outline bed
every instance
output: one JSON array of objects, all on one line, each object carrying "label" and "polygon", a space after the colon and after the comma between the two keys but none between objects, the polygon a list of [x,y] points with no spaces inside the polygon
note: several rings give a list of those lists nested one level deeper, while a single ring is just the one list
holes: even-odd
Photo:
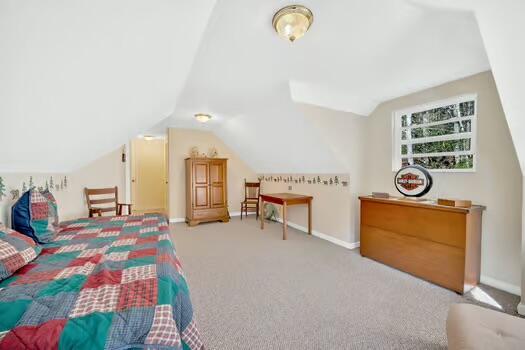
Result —
[{"label": "bed", "polygon": [[42,252],[36,259],[0,283],[0,349],[184,349],[199,350],[204,348],[194,318],[188,287],[180,264],[170,238],[167,220],[163,215],[150,215],[106,217],[83,219],[63,223],[53,242],[42,245]]}]

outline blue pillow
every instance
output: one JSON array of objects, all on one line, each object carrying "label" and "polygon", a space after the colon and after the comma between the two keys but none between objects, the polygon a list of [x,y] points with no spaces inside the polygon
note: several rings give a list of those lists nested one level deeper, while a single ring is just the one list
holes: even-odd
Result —
[{"label": "blue pillow", "polygon": [[58,218],[56,202],[52,194],[48,191],[42,192],[32,189],[23,194],[17,202],[12,206],[12,225],[13,229],[32,238],[36,243],[48,243],[52,241],[58,230]]}]

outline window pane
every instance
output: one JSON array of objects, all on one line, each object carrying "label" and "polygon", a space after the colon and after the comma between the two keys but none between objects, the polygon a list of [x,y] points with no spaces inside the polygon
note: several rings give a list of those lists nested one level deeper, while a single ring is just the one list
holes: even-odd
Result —
[{"label": "window pane", "polygon": [[[440,136],[444,135],[461,133],[466,132],[471,132],[472,127],[471,124],[471,120],[464,120],[466,121],[448,123],[444,124],[436,125],[428,127],[423,127],[415,128],[411,129],[411,137],[414,139],[425,137]],[[404,141],[407,138],[403,138]]]},{"label": "window pane", "polygon": [[458,105],[456,104],[440,107],[412,114],[412,125],[424,124],[429,123],[447,120],[449,119],[458,117]]},{"label": "window pane", "polygon": [[[473,155],[462,155],[464,156],[429,157],[413,158],[413,164],[420,165],[428,169],[473,169]],[[404,166],[409,165],[409,158],[402,158],[402,165]]]},{"label": "window pane", "polygon": [[460,139],[458,140],[440,141],[432,142],[417,144],[412,145],[412,153],[416,154],[431,153],[447,152],[468,151],[471,149],[471,139]]},{"label": "window pane", "polygon": [[405,115],[404,114],[401,118],[401,125],[402,127],[406,127],[408,126],[407,121],[407,116]]},{"label": "window pane", "polygon": [[[475,129],[476,101],[458,98],[446,104],[438,107],[425,110],[415,112],[399,113],[397,122],[393,124],[400,128],[394,131],[399,139],[396,141],[398,145],[396,157],[400,157],[402,166],[418,164],[430,169],[473,169],[474,155],[458,155],[458,153],[471,153],[474,146],[471,139],[471,134]],[[431,141],[432,138],[443,139],[448,135],[453,135],[459,139],[443,141]],[[420,157],[425,154],[437,154],[432,157]],[[444,153],[452,154],[452,156],[443,156]]]},{"label": "window pane", "polygon": [[460,103],[460,107],[461,115],[462,117],[475,115],[474,114],[475,109],[474,102],[475,101],[467,101],[469,102],[464,102]]}]

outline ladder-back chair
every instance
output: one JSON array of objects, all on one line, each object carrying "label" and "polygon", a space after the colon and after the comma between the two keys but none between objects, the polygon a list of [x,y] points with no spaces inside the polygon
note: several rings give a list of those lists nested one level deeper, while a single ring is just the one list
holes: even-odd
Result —
[{"label": "ladder-back chair", "polygon": [[103,212],[112,212],[116,215],[122,215],[123,207],[127,207],[127,215],[131,215],[132,206],[131,204],[123,203],[118,203],[118,189],[116,186],[111,188],[105,188],[91,189],[85,188],[84,190],[88,207],[89,217],[92,217],[96,214],[101,217]]},{"label": "ladder-back chair", "polygon": [[245,198],[243,202],[241,202],[241,221],[243,216],[243,211],[247,217],[249,211],[251,212],[255,211],[257,220],[259,216],[259,208],[260,186],[260,182],[246,182],[246,178],[244,181],[245,194]]}]

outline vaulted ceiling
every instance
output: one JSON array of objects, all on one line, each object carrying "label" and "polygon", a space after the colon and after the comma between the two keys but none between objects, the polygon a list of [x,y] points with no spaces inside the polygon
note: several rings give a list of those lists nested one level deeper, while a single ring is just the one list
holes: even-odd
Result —
[{"label": "vaulted ceiling", "polygon": [[[483,44],[502,44],[495,39],[504,32],[492,34],[490,11],[476,9],[471,1],[383,0],[302,1],[315,15],[314,23],[307,35],[293,44],[278,37],[271,26],[272,14],[290,1],[268,0],[89,0],[0,0],[0,113],[2,133],[0,139],[0,171],[68,171],[82,165],[154,126],[197,127],[192,114],[206,111],[216,118],[204,128],[213,130],[257,171],[321,172],[345,170],[328,146],[320,142],[316,129],[303,115],[298,102],[366,115],[383,101],[489,69],[489,57],[497,81],[508,87],[510,97],[504,106],[507,114],[525,110],[512,94],[508,69],[497,70],[494,64],[508,63],[499,53],[487,46],[488,58]],[[522,119],[515,118],[517,127],[523,126]]]},{"label": "vaulted ceiling", "polygon": [[277,36],[271,25],[272,14],[288,2],[273,0],[218,0],[196,57],[184,91],[178,101],[176,109],[167,124],[182,127],[195,127],[194,112],[208,112],[218,119],[207,126],[240,154],[257,172],[330,172],[347,171],[344,164],[337,161],[329,146],[321,141],[318,133],[299,108],[298,103],[311,104],[366,116],[371,113],[380,102],[490,69],[476,21],[471,13],[438,10],[405,0],[339,1],[323,1],[307,0],[300,2],[312,10],[315,17],[312,27],[304,37],[292,44]]}]

